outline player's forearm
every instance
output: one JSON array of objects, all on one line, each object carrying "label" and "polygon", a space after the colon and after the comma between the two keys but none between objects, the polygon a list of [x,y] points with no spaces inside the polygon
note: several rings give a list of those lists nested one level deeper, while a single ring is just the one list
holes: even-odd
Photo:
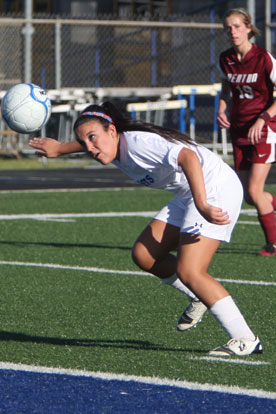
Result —
[{"label": "player's forearm", "polygon": [[84,152],[84,150],[81,144],[77,141],[73,141],[69,142],[66,142],[60,143],[58,156],[69,154],[71,153]]},{"label": "player's forearm", "polygon": [[218,114],[225,113],[225,112],[227,108],[227,101],[222,97],[220,97],[219,101],[218,110]]},{"label": "player's forearm", "polygon": [[227,102],[222,98],[220,98],[218,108],[217,117],[217,121],[221,129],[222,128],[228,128],[230,127],[230,123],[228,120],[228,118],[226,112],[227,106]]}]

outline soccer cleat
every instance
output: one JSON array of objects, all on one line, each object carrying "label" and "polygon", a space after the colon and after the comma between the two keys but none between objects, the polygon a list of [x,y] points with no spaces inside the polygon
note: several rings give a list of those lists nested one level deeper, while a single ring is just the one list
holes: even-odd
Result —
[{"label": "soccer cleat", "polygon": [[270,242],[265,246],[264,246],[263,250],[260,252],[259,253],[260,256],[276,256],[276,244],[272,243],[274,242]]},{"label": "soccer cleat", "polygon": [[177,329],[180,331],[184,331],[196,326],[201,320],[203,316],[207,309],[207,308],[202,302],[197,300],[198,301],[192,301],[180,317],[177,324]]},{"label": "soccer cleat", "polygon": [[209,351],[209,356],[244,356],[249,355],[255,353],[263,353],[263,346],[258,337],[256,337],[254,341],[246,339],[237,339],[233,338],[229,340],[226,344],[213,350]]}]

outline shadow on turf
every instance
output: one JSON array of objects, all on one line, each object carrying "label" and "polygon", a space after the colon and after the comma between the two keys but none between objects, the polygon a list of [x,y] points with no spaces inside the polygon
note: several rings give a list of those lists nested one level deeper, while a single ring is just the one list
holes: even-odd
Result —
[{"label": "shadow on turf", "polygon": [[230,254],[245,255],[245,254],[257,256],[259,252],[263,246],[259,244],[253,243],[231,243],[228,245],[222,244],[219,248],[216,254]]},{"label": "shadow on turf", "polygon": [[[128,251],[132,250],[132,245],[131,247],[123,246],[106,245],[83,243],[85,244],[77,243],[66,243],[44,242],[8,241],[1,241],[0,239],[0,244],[7,245],[18,246],[16,247],[25,246],[37,246],[63,248],[94,248],[103,249],[128,250]],[[242,255],[246,254],[253,255],[258,255],[258,253],[261,248],[260,244],[248,243],[244,244],[240,243],[232,243],[224,247],[222,246],[218,249],[217,254],[237,254]],[[256,247],[256,249],[253,248]]]},{"label": "shadow on turf", "polygon": [[83,248],[98,248],[111,249],[130,250],[133,248],[132,247],[113,245],[108,245],[90,244],[86,243],[82,244],[78,243],[74,244],[75,243],[65,243],[43,242],[39,242],[11,241],[1,241],[0,239],[0,244],[7,245],[18,246],[16,247],[25,246],[40,246],[49,247],[76,248],[76,247]]},{"label": "shadow on turf", "polygon": [[131,349],[144,351],[146,350],[152,351],[154,350],[159,351],[188,352],[203,353],[207,354],[208,350],[191,349],[183,348],[166,348],[161,345],[152,343],[148,341],[130,340],[126,340],[84,339],[69,339],[50,337],[36,336],[28,335],[23,333],[17,332],[0,331],[0,341],[5,341],[7,342],[12,341],[24,343],[25,342],[36,343],[49,344],[57,346],[75,346],[88,347],[111,348]]}]

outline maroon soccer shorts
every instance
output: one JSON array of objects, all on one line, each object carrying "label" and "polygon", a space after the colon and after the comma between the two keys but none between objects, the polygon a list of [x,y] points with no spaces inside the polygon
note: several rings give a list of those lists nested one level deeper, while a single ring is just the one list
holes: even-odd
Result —
[{"label": "maroon soccer shorts", "polygon": [[237,145],[233,144],[233,149],[235,166],[235,170],[238,172],[242,170],[249,170],[253,163],[263,163],[261,164],[270,163],[275,163],[276,159],[276,143],[261,143],[254,145]]}]

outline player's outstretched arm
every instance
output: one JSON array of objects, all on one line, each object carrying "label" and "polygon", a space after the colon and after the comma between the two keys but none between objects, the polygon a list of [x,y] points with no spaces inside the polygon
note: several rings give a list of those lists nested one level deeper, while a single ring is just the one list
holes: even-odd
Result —
[{"label": "player's outstretched arm", "polygon": [[76,141],[66,142],[60,142],[54,139],[50,138],[34,138],[29,141],[29,145],[37,150],[36,154],[41,156],[45,156],[49,158],[53,158],[72,153],[83,152],[84,150],[80,143]]}]

